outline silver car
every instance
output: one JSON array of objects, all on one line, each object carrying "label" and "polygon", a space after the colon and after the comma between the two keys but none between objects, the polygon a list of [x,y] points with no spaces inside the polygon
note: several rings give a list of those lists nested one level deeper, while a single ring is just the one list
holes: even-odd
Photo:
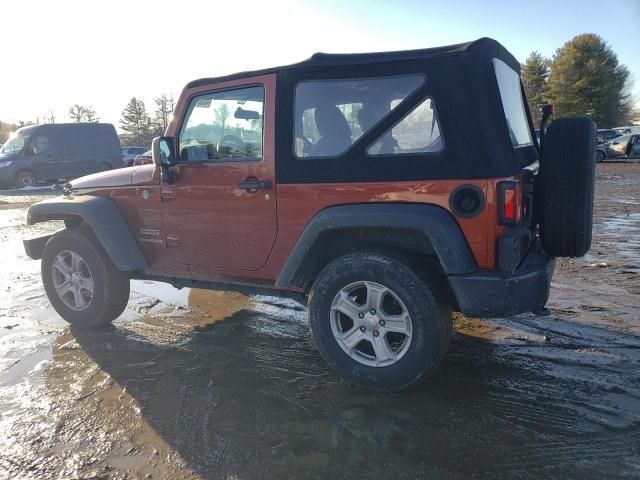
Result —
[{"label": "silver car", "polygon": [[125,166],[132,166],[134,160],[136,156],[144,153],[150,149],[148,147],[130,146],[126,147],[122,147],[122,154],[123,162]]}]

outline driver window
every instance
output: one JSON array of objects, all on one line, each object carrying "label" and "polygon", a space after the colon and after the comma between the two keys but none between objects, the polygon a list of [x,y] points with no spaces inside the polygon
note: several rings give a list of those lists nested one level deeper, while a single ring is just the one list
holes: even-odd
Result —
[{"label": "driver window", "polygon": [[258,160],[262,160],[264,93],[263,87],[250,87],[211,93],[195,97],[191,101],[179,137],[179,153],[181,162],[220,162]]},{"label": "driver window", "polygon": [[36,136],[31,143],[31,149],[34,155],[45,153],[49,150],[49,142],[47,137],[43,136]]}]

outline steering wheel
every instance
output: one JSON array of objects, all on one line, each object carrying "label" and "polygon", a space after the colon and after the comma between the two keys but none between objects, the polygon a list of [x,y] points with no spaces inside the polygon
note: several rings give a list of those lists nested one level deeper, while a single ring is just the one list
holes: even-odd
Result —
[{"label": "steering wheel", "polygon": [[217,145],[217,150],[219,155],[223,153],[220,148],[226,148],[230,149],[226,154],[231,156],[244,155],[246,152],[246,148],[244,142],[238,137],[234,135],[224,135],[219,141]]}]

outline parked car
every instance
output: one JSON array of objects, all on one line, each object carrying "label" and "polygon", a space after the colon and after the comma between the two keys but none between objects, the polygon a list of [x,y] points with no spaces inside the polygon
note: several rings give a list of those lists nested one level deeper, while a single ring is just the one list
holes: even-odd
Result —
[{"label": "parked car", "polygon": [[640,157],[640,134],[635,135],[625,135],[615,138],[609,142],[596,146],[596,161],[599,162],[609,159],[631,158]]},{"label": "parked car", "polygon": [[132,166],[135,158],[138,155],[144,154],[148,149],[148,147],[129,146],[122,148],[122,160],[125,166]]},{"label": "parked car", "polygon": [[[534,142],[530,116],[521,86],[519,62],[497,42],[487,38],[465,44],[413,51],[342,55],[317,54],[300,64],[189,82],[183,91],[167,134],[152,141],[153,165],[83,177],[66,184],[63,196],[31,205],[27,224],[64,219],[66,230],[24,242],[29,257],[42,260],[43,288],[56,311],[77,329],[108,324],[122,313],[129,299],[129,279],[160,280],[179,286],[219,289],[292,297],[306,304],[313,341],[330,367],[350,381],[379,389],[403,389],[434,370],[446,352],[452,335],[452,309],[473,317],[501,317],[527,312],[544,313],[556,257],[582,257],[591,244],[596,125],[588,118],[556,119],[546,131],[542,154]],[[224,129],[214,120],[214,112],[225,106],[232,114]]]},{"label": "parked car", "polygon": [[56,180],[62,178],[68,179],[96,172],[122,167],[119,140],[113,125],[98,123],[69,123],[67,124],[49,124],[24,127],[14,132],[0,150],[0,184],[4,186],[34,186],[37,182]]},{"label": "parked car", "polygon": [[137,166],[147,164],[151,164],[153,163],[151,150],[148,150],[142,154],[138,155],[136,155],[135,159],[134,157],[133,166]]},{"label": "parked car", "polygon": [[613,129],[615,131],[620,135],[640,134],[640,126],[626,126],[624,127],[617,127]]},{"label": "parked car", "polygon": [[597,130],[597,143],[600,144],[606,143],[614,139],[615,138],[620,136],[621,135],[614,130],[612,129],[599,129],[601,130]]}]

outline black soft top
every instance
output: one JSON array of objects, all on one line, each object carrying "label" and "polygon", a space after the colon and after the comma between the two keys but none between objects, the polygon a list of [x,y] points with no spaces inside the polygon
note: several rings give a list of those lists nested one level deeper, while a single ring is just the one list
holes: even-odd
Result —
[{"label": "black soft top", "polygon": [[[500,59],[519,74],[521,64],[498,42],[489,38],[482,38],[471,42],[435,48],[390,52],[343,54],[316,53],[307,60],[295,64],[213,78],[196,80],[188,84],[187,89],[219,82],[270,73],[277,73],[276,114],[276,176],[279,183],[341,182],[392,180],[483,178],[508,177],[519,173],[523,167],[539,158],[536,144],[513,148],[495,73],[493,59]],[[293,151],[294,98],[296,85],[301,81],[364,78],[417,73],[425,74],[426,82],[367,133],[361,137],[341,157],[303,160],[295,158]],[[437,153],[405,155],[378,155],[374,157],[367,155],[366,148],[427,96],[433,100],[444,142],[444,149]],[[533,127],[524,96],[524,106],[533,138]]]},{"label": "black soft top", "polygon": [[466,51],[476,49],[486,49],[501,50],[500,58],[517,71],[520,72],[520,63],[505,49],[496,41],[486,36],[478,40],[445,46],[421,49],[381,52],[337,54],[320,52],[314,54],[306,60],[292,64],[250,71],[245,71],[217,77],[207,77],[191,81],[187,84],[187,88],[195,87],[228,80],[279,72],[284,70],[301,69],[312,67],[322,67],[369,64],[411,60],[425,60],[446,57],[454,57]]}]

